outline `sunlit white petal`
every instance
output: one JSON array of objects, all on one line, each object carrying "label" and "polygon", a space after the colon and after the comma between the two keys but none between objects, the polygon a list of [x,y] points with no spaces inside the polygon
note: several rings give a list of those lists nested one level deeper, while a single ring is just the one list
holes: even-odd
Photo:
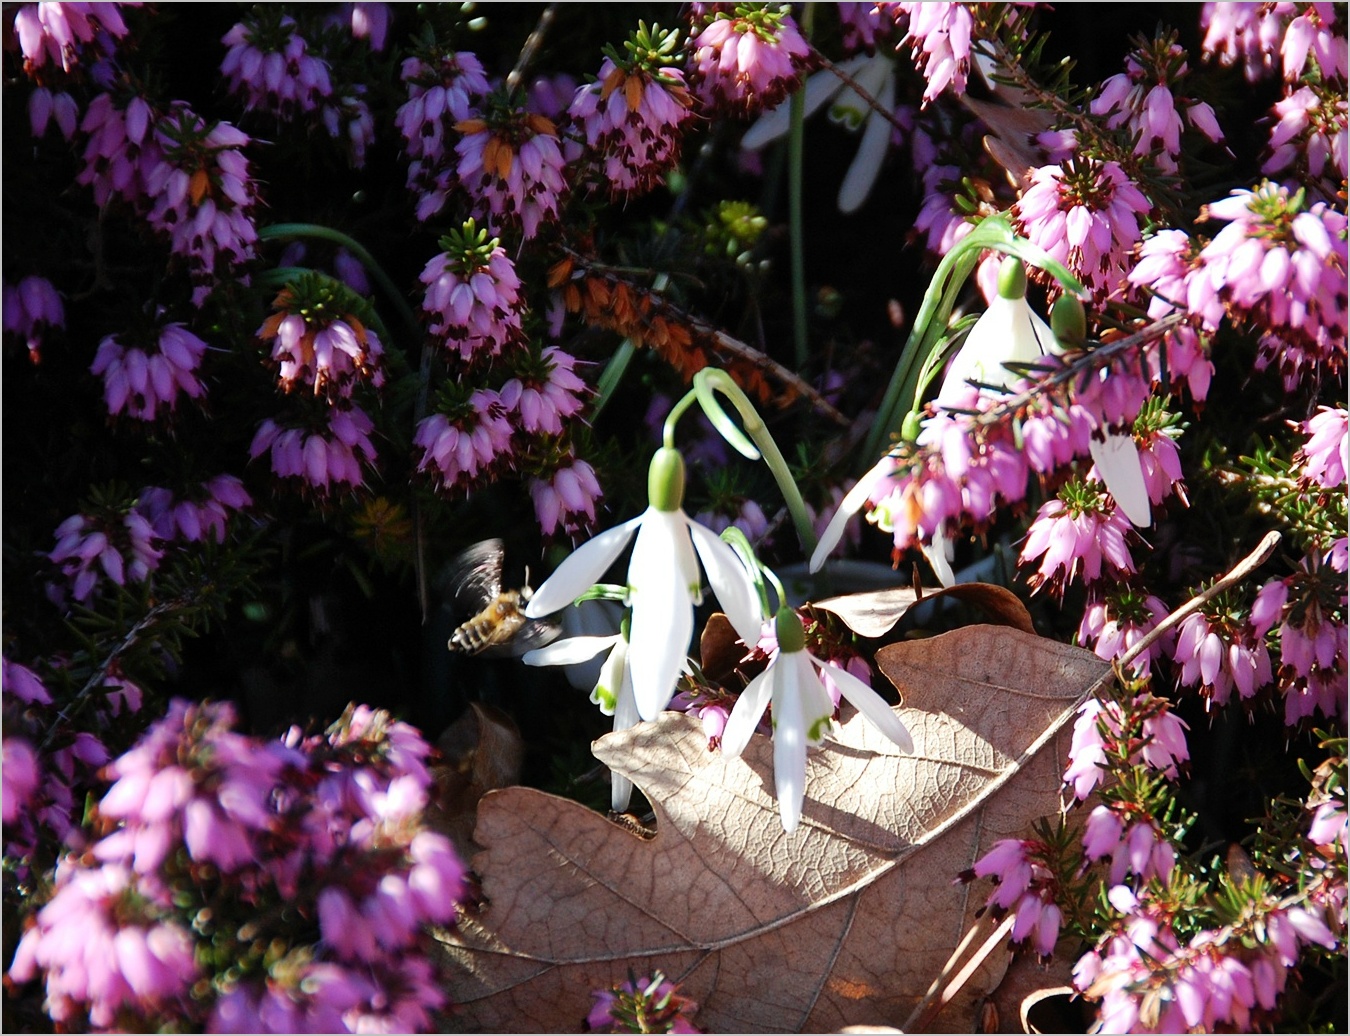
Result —
[{"label": "sunlit white petal", "polygon": [[738,757],[744,750],[760,721],[770,701],[772,690],[770,679],[771,669],[767,669],[751,680],[736,702],[729,717],[721,739],[721,750],[727,757]]},{"label": "sunlit white petal", "polygon": [[526,664],[533,666],[557,666],[578,664],[592,659],[605,650],[612,647],[619,638],[615,635],[606,637],[594,636],[582,636],[563,639],[543,647],[526,652],[520,659]]},{"label": "sunlit white petal", "polygon": [[746,570],[735,551],[725,542],[706,528],[695,522],[689,522],[689,529],[693,542],[721,608],[744,643],[751,644],[756,642],[761,631],[762,619],[758,596]]},{"label": "sunlit white petal", "polygon": [[797,828],[800,819],[804,794],[807,745],[805,735],[805,723],[800,696],[795,694],[775,694],[774,699],[774,778],[782,824],[786,832],[791,833]]},{"label": "sunlit white petal", "polygon": [[1099,475],[1125,516],[1137,527],[1146,527],[1152,524],[1151,508],[1138,450],[1132,435],[1126,433],[1108,432],[1104,443],[1092,437],[1089,444],[1091,455]]},{"label": "sunlit white petal", "polygon": [[639,530],[629,568],[629,586],[632,615],[629,664],[639,714],[646,720],[655,720],[671,698],[693,631],[693,614],[688,572],[692,566],[697,580],[697,568],[685,517],[679,512],[665,512],[649,509]]},{"label": "sunlit white petal", "polygon": [[[747,130],[742,139],[742,147],[749,150],[757,150],[787,133],[790,127],[790,97],[765,113]],[[804,117],[808,117],[843,89],[842,79],[827,70],[813,74],[807,80],[804,87]],[[837,63],[849,75],[855,75],[869,60],[865,54]]]},{"label": "sunlit white petal", "polygon": [[865,473],[843,498],[819,540],[810,560],[809,567],[811,573],[817,572],[841,539],[847,523],[864,505],[872,492],[894,469],[894,463],[887,456]]},{"label": "sunlit white petal", "polygon": [[914,747],[911,735],[890,706],[871,688],[861,680],[847,671],[829,663],[816,660],[816,664],[832,679],[845,699],[904,752],[913,753]]},{"label": "sunlit white petal", "polygon": [[574,551],[535,592],[525,611],[528,618],[540,618],[571,605],[576,598],[597,583],[623,550],[645,516],[640,516],[596,536]]}]

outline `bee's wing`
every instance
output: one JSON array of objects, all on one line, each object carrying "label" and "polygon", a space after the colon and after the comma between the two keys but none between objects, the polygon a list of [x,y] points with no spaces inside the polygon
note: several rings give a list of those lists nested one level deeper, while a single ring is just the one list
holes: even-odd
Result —
[{"label": "bee's wing", "polygon": [[504,551],[501,539],[493,538],[481,541],[466,548],[452,560],[447,585],[456,614],[473,616],[500,592]]},{"label": "bee's wing", "polygon": [[518,657],[529,651],[549,644],[561,634],[562,628],[559,623],[545,619],[529,620],[505,643],[494,645],[482,651],[481,655],[489,657]]}]

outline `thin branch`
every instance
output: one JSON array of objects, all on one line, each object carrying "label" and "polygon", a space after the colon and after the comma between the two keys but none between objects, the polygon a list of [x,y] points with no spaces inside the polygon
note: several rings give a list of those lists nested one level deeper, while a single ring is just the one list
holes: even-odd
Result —
[{"label": "thin branch", "polygon": [[556,15],[557,3],[550,3],[544,9],[535,28],[527,38],[514,67],[507,77],[506,84],[508,91],[514,90],[519,86],[530,63],[533,59]]},{"label": "thin branch", "polygon": [[1245,579],[1271,556],[1279,543],[1282,535],[1276,530],[1271,530],[1263,538],[1255,549],[1212,585],[1170,614],[1122,655],[1117,661],[1117,666],[1123,671],[1166,632],[1172,629],[1218,594]]},{"label": "thin branch", "polygon": [[986,922],[980,921],[970,928],[926,993],[902,1025],[901,1032],[925,1032],[934,1019],[970,979],[975,972],[999,946],[1011,931],[1015,918],[1014,913],[1008,913],[992,930],[981,944],[962,965],[962,957]]}]

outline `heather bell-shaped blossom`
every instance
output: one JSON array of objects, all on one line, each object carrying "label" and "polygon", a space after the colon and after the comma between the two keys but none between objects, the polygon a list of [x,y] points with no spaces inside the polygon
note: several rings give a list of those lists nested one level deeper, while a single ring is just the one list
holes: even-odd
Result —
[{"label": "heather bell-shaped blossom", "polygon": [[1110,506],[1095,484],[1075,478],[1061,487],[1058,496],[1042,505],[1029,530],[1018,564],[1028,565],[1040,559],[1039,568],[1028,578],[1034,592],[1044,588],[1061,595],[1069,582],[1079,579],[1087,585],[1104,578],[1119,579],[1136,571],[1124,536],[1131,526],[1119,508]]},{"label": "heather bell-shaped blossom", "polygon": [[775,787],[783,829],[790,834],[799,826],[804,796],[807,748],[820,745],[831,726],[835,704],[823,681],[827,677],[849,702],[906,754],[915,751],[911,735],[892,709],[866,684],[842,668],[820,660],[807,651],[801,619],[786,605],[779,612],[774,624],[778,648],[767,668],[747,685],[732,711],[722,737],[722,750],[730,758],[740,757],[766,710],[772,704]]},{"label": "heather bell-shaped blossom", "polygon": [[312,54],[294,19],[276,9],[264,6],[232,27],[220,41],[228,47],[220,69],[231,92],[244,98],[246,110],[262,110],[282,121],[289,121],[298,115],[314,110],[333,93],[327,63]]},{"label": "heather bell-shaped blossom", "polygon": [[446,402],[440,411],[419,421],[413,443],[422,450],[417,469],[430,475],[435,484],[443,488],[466,487],[490,478],[513,456],[513,429],[500,395],[491,389],[481,388],[473,391],[466,399]]},{"label": "heather bell-shaped blossom", "polygon": [[357,406],[345,401],[326,408],[323,428],[317,430],[285,426],[270,418],[262,422],[250,446],[250,457],[254,460],[266,452],[270,454],[273,472],[278,478],[297,480],[305,491],[325,496],[342,488],[352,490],[363,484],[362,464],[373,465],[377,455],[370,436],[375,427],[368,415]]},{"label": "heather bell-shaped blossom", "polygon": [[51,331],[64,328],[65,322],[64,307],[61,296],[48,279],[38,276],[27,276],[16,284],[5,284],[3,290],[3,329],[6,334],[13,334],[25,344],[34,363],[40,362],[42,346],[46,337]]},{"label": "heather bell-shaped blossom", "polygon": [[100,342],[90,372],[104,380],[104,398],[110,415],[124,414],[137,420],[150,421],[175,410],[180,394],[198,400],[205,395],[205,387],[196,373],[208,345],[181,324],[173,323],[164,326],[153,349],[124,346],[115,335],[109,335]]},{"label": "heather bell-shaped blossom", "polygon": [[535,592],[525,612],[529,618],[540,618],[566,607],[598,581],[631,540],[635,540],[627,578],[628,601],[632,611],[629,665],[639,717],[655,721],[672,697],[693,631],[694,607],[701,602],[700,560],[722,609],[741,638],[749,642],[759,634],[758,595],[748,573],[730,546],[687,516],[682,507],[684,488],[684,462],[678,450],[665,446],[656,452],[649,471],[649,506],[643,514],[582,544]]},{"label": "heather bell-shaped blossom", "polygon": [[442,252],[428,261],[419,278],[426,287],[422,305],[431,333],[465,364],[499,355],[506,348],[524,342],[521,320],[525,307],[520,297],[521,281],[500,242],[471,219],[441,239]]},{"label": "heather bell-shaped blossom", "polygon": [[579,88],[569,109],[570,118],[582,129],[587,147],[593,151],[602,182],[615,197],[645,193],[658,185],[679,160],[686,123],[693,118],[694,100],[685,85],[683,72],[672,64],[678,33],[643,25],[625,45],[628,53],[624,58],[615,51],[603,61],[595,82]]},{"label": "heather bell-shaped blossom", "polygon": [[117,521],[103,522],[81,514],[71,516],[56,529],[57,545],[48,557],[62,568],[64,575],[71,581],[73,598],[82,603],[88,599],[103,576],[121,587],[128,582],[143,582],[159,563],[163,553],[155,546],[156,537],[149,522],[137,511],[129,511]]},{"label": "heather bell-shaped blossom", "polygon": [[567,534],[572,535],[593,525],[596,517],[595,508],[603,493],[593,467],[584,460],[571,457],[570,462],[555,469],[549,478],[538,477],[530,479],[528,486],[542,534],[546,537],[552,536],[561,527]]},{"label": "heather bell-shaped blossom", "polygon": [[768,4],[729,11],[719,8],[712,13],[712,18],[690,41],[692,90],[703,105],[715,110],[747,116],[775,106],[799,85],[802,71],[810,59],[810,50],[790,15]]},{"label": "heather bell-shaped blossom", "polygon": [[908,15],[908,28],[898,47],[909,44],[915,61],[927,82],[923,97],[923,104],[928,104],[949,88],[952,94],[958,96],[965,93],[974,24],[972,13],[961,3],[913,3],[903,2],[885,6]]},{"label": "heather bell-shaped blossom", "polygon": [[[453,150],[456,156],[454,172],[462,188],[474,199],[476,213],[493,227],[518,226],[526,240],[535,236],[542,225],[557,219],[568,184],[563,174],[564,161],[555,124],[543,116],[521,109],[494,95],[486,101],[483,113],[454,123],[454,131],[461,135]],[[427,219],[443,206],[444,195],[426,196],[417,208],[418,219]]]},{"label": "heather bell-shaped blossom", "polygon": [[112,53],[114,41],[125,36],[128,31],[118,8],[141,6],[134,3],[45,2],[22,4],[14,15],[13,25],[24,60],[25,72],[31,75],[48,65],[59,66],[67,73],[98,58]]}]

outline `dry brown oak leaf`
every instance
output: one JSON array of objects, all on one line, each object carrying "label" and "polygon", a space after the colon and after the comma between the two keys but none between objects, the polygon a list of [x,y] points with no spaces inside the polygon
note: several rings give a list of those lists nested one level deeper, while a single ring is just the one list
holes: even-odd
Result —
[{"label": "dry brown oak leaf", "polygon": [[[937,976],[987,895],[988,888],[952,882],[999,838],[1023,835],[1035,819],[1056,813],[1074,703],[1109,676],[1109,667],[1089,652],[1005,627],[971,626],[927,640],[891,645],[878,653],[878,665],[902,692],[901,716],[915,740],[916,754],[904,757],[856,713],[843,723],[836,738],[809,754],[803,820],[792,836],[782,830],[773,791],[771,741],[758,735],[738,761],[710,751],[697,719],[677,712],[595,742],[595,755],[641,787],[656,811],[657,835],[647,841],[575,803],[522,787],[491,792],[481,801],[475,839],[485,849],[473,859],[487,903],[442,940],[458,966],[447,991],[458,1006],[453,1024],[466,1030],[512,1032],[580,1029],[594,990],[659,969],[702,1005],[696,1023],[709,1032],[835,1031],[849,1024],[901,1024]],[[975,1003],[997,986],[1008,958],[1000,951],[934,1022],[939,1031],[972,1031]]]}]

